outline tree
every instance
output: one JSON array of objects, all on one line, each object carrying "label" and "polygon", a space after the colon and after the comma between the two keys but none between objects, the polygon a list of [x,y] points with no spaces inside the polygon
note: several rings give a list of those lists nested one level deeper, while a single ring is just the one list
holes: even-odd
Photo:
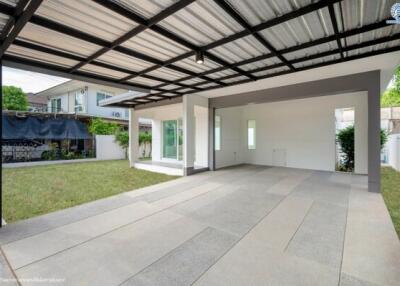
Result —
[{"label": "tree", "polygon": [[384,107],[393,107],[400,106],[400,65],[396,70],[393,80],[393,87],[385,91],[381,98],[381,106]]},{"label": "tree", "polygon": [[22,111],[26,111],[28,108],[28,102],[26,94],[21,90],[23,89],[13,86],[3,86],[2,88],[3,96],[2,101],[3,105],[3,109],[10,110]]},{"label": "tree", "polygon": [[127,151],[129,144],[129,135],[128,131],[124,131],[120,129],[116,131],[115,136],[115,140],[125,151],[125,157],[127,157]]},{"label": "tree", "polygon": [[[344,162],[343,164],[344,170],[348,171],[352,171],[354,168],[354,152],[355,154],[354,147],[355,147],[354,140],[354,126],[350,126],[348,127],[343,129],[338,132],[337,137],[337,142],[339,143],[341,150],[344,154]],[[381,144],[380,148],[382,149],[384,145],[387,141],[387,134],[384,130],[380,130],[380,144]]]},{"label": "tree", "polygon": [[94,118],[93,120],[92,118],[89,124],[89,132],[95,135],[113,135],[118,131],[120,127],[115,123],[107,122],[102,119],[98,118]]}]

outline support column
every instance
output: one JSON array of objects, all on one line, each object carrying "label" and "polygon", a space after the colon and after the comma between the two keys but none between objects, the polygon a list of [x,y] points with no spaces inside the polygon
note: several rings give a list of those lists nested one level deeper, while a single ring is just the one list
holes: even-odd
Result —
[{"label": "support column", "polygon": [[129,146],[128,151],[129,155],[130,167],[134,167],[135,162],[137,162],[139,157],[139,140],[138,136],[139,132],[139,126],[138,117],[134,109],[130,107],[129,112]]},{"label": "support column", "polygon": [[184,95],[183,98],[183,160],[184,176],[191,174],[194,169],[195,149],[195,143],[194,134],[195,136],[194,123],[195,118],[194,115],[194,105],[191,100],[190,95]]},{"label": "support column", "polygon": [[215,108],[209,107],[209,154],[208,162],[209,168],[212,171],[216,170],[215,169]]},{"label": "support column", "polygon": [[380,129],[381,131],[380,122],[380,75],[378,72],[373,83],[370,83],[370,87],[368,90],[368,190],[371,192],[380,192],[381,175],[380,174],[380,150],[381,152],[380,143]]},{"label": "support column", "polygon": [[[1,136],[0,145],[1,147],[3,142],[2,125],[3,108],[3,104],[2,97],[3,99],[2,86],[2,74],[3,76],[2,69],[2,61],[0,58],[0,110],[1,114],[0,121],[0,132]],[[3,217],[2,219],[3,211],[2,205],[3,201],[3,185],[4,184],[0,183],[0,229],[3,225]],[[1,179],[2,177],[2,160],[1,162],[0,177]]]}]

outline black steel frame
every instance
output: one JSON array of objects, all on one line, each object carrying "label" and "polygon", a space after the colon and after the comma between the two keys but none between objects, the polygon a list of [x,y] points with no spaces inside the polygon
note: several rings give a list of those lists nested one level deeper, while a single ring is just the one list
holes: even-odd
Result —
[{"label": "black steel frame", "polygon": [[[385,27],[385,20],[348,31],[339,30],[339,26],[335,11],[335,7],[342,13],[340,4],[344,0],[322,0],[259,24],[252,27],[245,18],[226,0],[213,0],[217,5],[235,21],[242,26],[243,30],[204,46],[197,46],[185,39],[169,31],[160,25],[161,21],[193,3],[196,0],[180,0],[149,19],[145,18],[137,13],[115,2],[107,0],[91,0],[99,5],[135,22],[137,26],[117,39],[111,42],[35,14],[42,0],[20,0],[19,4],[15,7],[0,2],[0,13],[10,16],[9,20],[0,36],[2,40],[0,48],[0,56],[6,63],[10,62],[25,66],[30,66],[74,78],[80,78],[97,80],[102,82],[150,92],[149,94],[130,100],[132,107],[141,104],[168,99],[191,93],[218,88],[298,71],[305,68],[296,68],[296,64],[331,55],[339,54],[341,59],[327,62],[333,63],[351,60],[355,57],[347,57],[346,52],[361,47],[365,47],[395,40],[398,35],[387,37],[348,47],[345,38]],[[328,9],[334,34],[329,36],[288,48],[278,50],[259,32],[324,8]],[[27,22],[100,46],[99,50],[87,57],[73,54],[22,40],[16,37]],[[174,58],[163,61],[120,45],[147,29],[148,29],[190,50]],[[250,35],[265,47],[266,51],[263,55],[234,63],[230,63],[209,51],[213,49]],[[71,68],[67,68],[17,56],[4,54],[11,44],[65,58],[78,62]],[[136,58],[154,65],[141,71],[135,71],[100,61],[97,58],[111,50],[114,50],[127,56]],[[180,67],[174,63],[193,56],[198,52],[203,52],[206,59],[215,62],[219,67],[199,73]],[[337,49],[288,61],[286,54],[330,42],[337,42]],[[80,70],[85,64],[89,64],[127,74],[127,76],[119,79],[103,76]],[[160,68],[168,68],[185,76],[175,80],[170,80],[148,74]],[[249,70],[241,69],[243,65],[260,61],[273,57],[280,59],[279,63],[260,68]],[[151,86],[132,82],[137,76],[161,83]],[[222,77],[212,77],[208,75],[228,69],[232,70],[234,74]],[[202,80],[194,84],[184,84],[185,81],[196,78]],[[271,74],[256,77],[255,73],[271,71]],[[383,53],[400,49],[396,47],[379,51]],[[283,71],[273,72],[277,68],[283,69]]]}]

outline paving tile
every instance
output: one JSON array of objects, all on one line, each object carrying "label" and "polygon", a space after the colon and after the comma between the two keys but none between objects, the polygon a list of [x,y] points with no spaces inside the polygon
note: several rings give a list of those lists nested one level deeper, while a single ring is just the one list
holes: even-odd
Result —
[{"label": "paving tile", "polygon": [[292,237],[293,237],[312,205],[313,201],[309,199],[287,197],[247,234],[245,238],[248,241],[257,241],[278,251],[284,251]]},{"label": "paving tile", "polygon": [[280,202],[283,197],[267,193],[263,190],[257,191],[244,191],[240,189],[219,199],[214,202],[187,214],[190,217],[203,223],[216,228],[222,230],[241,236],[247,232],[259,221],[274,207]]},{"label": "paving tile", "polygon": [[187,241],[138,274],[122,284],[123,286],[132,285],[154,286],[158,285],[162,286],[166,285],[170,286],[179,285],[185,286],[190,285],[202,274],[209,268],[227,251],[228,251],[239,238],[230,234],[211,228],[207,228],[191,239]]},{"label": "paving tile", "polygon": [[[372,283],[355,277],[347,274],[345,273],[341,273],[340,283],[339,286],[378,286],[378,284]],[[379,286],[383,286],[385,285],[381,285]]]},{"label": "paving tile", "polygon": [[0,253],[0,285],[11,286],[17,286],[18,284],[15,277],[12,272],[8,265],[8,264],[5,259],[5,258],[1,252]]},{"label": "paving tile", "polygon": [[52,277],[61,279],[65,277],[67,285],[86,285],[107,286],[120,284],[150,265],[189,239],[201,232],[205,227],[191,220],[167,211],[163,211],[145,219],[83,244],[20,269],[16,271],[18,277],[23,278],[41,277],[46,278]]},{"label": "paving tile", "polygon": [[341,264],[347,209],[336,205],[318,202],[314,202],[313,205],[298,230],[289,244],[287,249],[287,253],[333,267],[335,269],[339,269]]},{"label": "paving tile", "polygon": [[175,205],[170,210],[177,212],[181,214],[188,214],[216,201],[217,200],[239,189],[239,186],[223,185],[210,192],[206,192],[206,193],[200,196],[195,197],[187,201],[182,202]]},{"label": "paving tile", "polygon": [[278,286],[337,286],[339,277],[337,272],[326,266],[318,263],[286,254],[268,247],[261,242],[256,242],[245,237],[237,244],[192,285],[199,286],[217,286],[221,285],[240,286],[247,285]]},{"label": "paving tile", "polygon": [[300,175],[298,174],[291,176],[289,176],[283,179],[272,186],[267,190],[268,193],[282,195],[286,196],[288,195],[299,185],[312,174],[309,171],[308,173],[304,173]]},{"label": "paving tile", "polygon": [[326,172],[322,172],[318,171],[313,173],[312,175],[298,185],[290,194],[294,196],[312,199],[319,202],[323,202],[332,204],[336,204],[347,208],[348,203],[348,199],[350,191],[350,183],[347,184],[331,180],[332,176],[332,173]]},{"label": "paving tile", "polygon": [[139,202],[126,206],[95,216],[54,229],[20,240],[1,246],[8,257],[10,263],[15,270],[23,266],[63,250],[74,246],[122,226],[142,218],[160,210],[144,202]]},{"label": "paving tile", "polygon": [[27,237],[38,234],[45,231],[71,223],[121,207],[135,202],[136,201],[132,198],[123,194],[122,194],[102,199],[80,205],[51,213],[25,220],[16,223],[8,224],[4,227],[0,229],[0,243],[1,245]]},{"label": "paving tile", "polygon": [[349,210],[347,222],[342,271],[349,275],[356,277],[360,277],[366,281],[380,285],[399,285],[400,277],[400,242],[396,234],[392,223],[381,194],[369,192],[365,190],[352,188],[349,203]]},{"label": "paving tile", "polygon": [[214,190],[222,185],[220,184],[212,182],[210,183],[206,183],[196,187],[179,193],[175,195],[172,195],[157,201],[152,204],[152,205],[162,209],[170,207],[182,202],[189,200],[193,198]]}]

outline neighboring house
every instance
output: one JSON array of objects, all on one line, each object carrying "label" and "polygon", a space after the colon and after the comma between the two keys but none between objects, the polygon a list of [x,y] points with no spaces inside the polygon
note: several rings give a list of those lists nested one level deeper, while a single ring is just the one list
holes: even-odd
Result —
[{"label": "neighboring house", "polygon": [[27,93],[28,106],[28,110],[31,111],[46,111],[47,107],[47,98],[46,96],[42,96],[36,95],[33,93]]},{"label": "neighboring house", "polygon": [[35,94],[35,97],[43,97],[47,98],[47,107],[49,112],[57,112],[82,114],[110,119],[128,120],[128,109],[122,108],[105,108],[100,106],[99,102],[104,99],[123,93],[127,93],[129,90],[126,90],[102,85],[94,84],[75,80],[71,80]]}]

